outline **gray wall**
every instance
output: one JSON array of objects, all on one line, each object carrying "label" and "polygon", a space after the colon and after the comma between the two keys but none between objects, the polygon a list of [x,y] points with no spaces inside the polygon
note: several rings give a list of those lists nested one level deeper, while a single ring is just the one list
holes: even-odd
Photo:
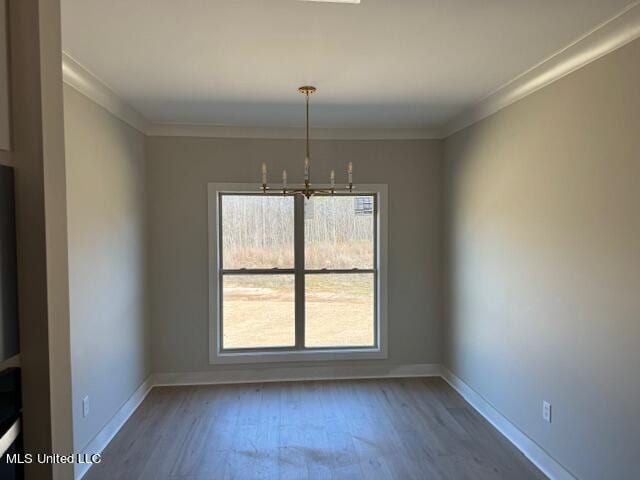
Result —
[{"label": "gray wall", "polygon": [[[292,183],[301,177],[304,141],[293,140],[211,139],[180,137],[150,137],[147,141],[152,339],[154,372],[198,372],[213,369],[234,368],[208,365],[208,301],[207,182],[259,182],[261,161],[269,162],[273,181],[277,181],[282,168],[286,168]],[[374,361],[382,369],[400,364],[439,363],[441,338],[438,223],[441,155],[442,143],[435,141],[317,141],[312,143],[312,178],[318,182],[328,181],[330,168],[334,168],[343,175],[349,160],[353,161],[356,181],[362,183],[386,183],[389,187],[388,313],[389,323],[389,360]],[[359,364],[349,360],[348,365]]]},{"label": "gray wall", "polygon": [[[446,140],[448,190],[449,272],[449,315],[446,339],[446,365],[580,479],[636,479],[640,468],[640,244],[640,41],[636,41]],[[542,422],[542,399],[553,402],[553,424]]]},{"label": "gray wall", "polygon": [[[64,85],[64,95],[67,167],[70,305],[71,315],[71,346],[73,393],[74,449],[80,452],[150,374],[149,330],[146,313],[146,281],[144,136],[69,86]],[[90,398],[91,413],[85,419],[82,415],[82,400],[87,394]]]}]

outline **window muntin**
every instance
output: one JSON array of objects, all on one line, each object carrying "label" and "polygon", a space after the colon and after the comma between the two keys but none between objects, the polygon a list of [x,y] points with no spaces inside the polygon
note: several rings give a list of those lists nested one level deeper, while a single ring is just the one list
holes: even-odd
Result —
[{"label": "window muntin", "polygon": [[[250,352],[358,349],[379,348],[377,300],[378,279],[377,262],[377,194],[337,194],[333,196],[317,196],[310,199],[270,194],[218,193],[219,243],[219,272],[218,293],[219,337],[220,353],[246,351]],[[274,276],[280,277],[278,281],[268,280]],[[257,232],[254,237],[248,234],[251,230]],[[276,238],[268,238],[273,232]],[[227,261],[227,250],[231,253]]]}]

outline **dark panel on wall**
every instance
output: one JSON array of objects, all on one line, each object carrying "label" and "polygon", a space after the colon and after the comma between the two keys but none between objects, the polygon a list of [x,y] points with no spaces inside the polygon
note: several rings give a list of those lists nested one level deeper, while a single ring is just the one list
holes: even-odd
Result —
[{"label": "dark panel on wall", "polygon": [[0,362],[19,353],[17,294],[16,259],[16,240],[14,194],[14,177],[12,168],[0,165]]}]

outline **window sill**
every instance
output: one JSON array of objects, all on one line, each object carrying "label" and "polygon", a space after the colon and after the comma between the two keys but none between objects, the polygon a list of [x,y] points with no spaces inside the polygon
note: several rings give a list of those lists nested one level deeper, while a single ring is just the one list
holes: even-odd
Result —
[{"label": "window sill", "polygon": [[255,352],[242,352],[224,353],[214,352],[210,359],[210,364],[251,364],[255,363],[323,361],[352,360],[384,359],[388,358],[387,352],[379,348],[359,348],[355,349],[325,349],[297,351],[285,351],[267,352],[263,351]]}]

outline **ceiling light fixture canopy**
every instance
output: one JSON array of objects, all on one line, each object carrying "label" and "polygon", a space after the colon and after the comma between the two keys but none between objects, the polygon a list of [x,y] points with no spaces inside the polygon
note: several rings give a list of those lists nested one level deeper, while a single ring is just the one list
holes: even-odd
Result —
[{"label": "ceiling light fixture canopy", "polygon": [[305,125],[306,135],[306,153],[304,163],[304,186],[299,188],[289,188],[286,169],[282,173],[282,187],[272,187],[268,185],[267,178],[267,165],[263,161],[262,168],[262,191],[265,193],[270,190],[279,191],[284,195],[303,195],[308,199],[314,195],[332,195],[338,192],[353,192],[353,163],[349,162],[347,170],[348,184],[344,187],[336,188],[335,179],[335,171],[331,169],[330,178],[330,188],[313,188],[311,184],[310,175],[310,152],[309,129],[309,97],[316,92],[316,87],[312,86],[301,86],[298,90],[301,94],[305,95],[306,109],[306,121]]}]

